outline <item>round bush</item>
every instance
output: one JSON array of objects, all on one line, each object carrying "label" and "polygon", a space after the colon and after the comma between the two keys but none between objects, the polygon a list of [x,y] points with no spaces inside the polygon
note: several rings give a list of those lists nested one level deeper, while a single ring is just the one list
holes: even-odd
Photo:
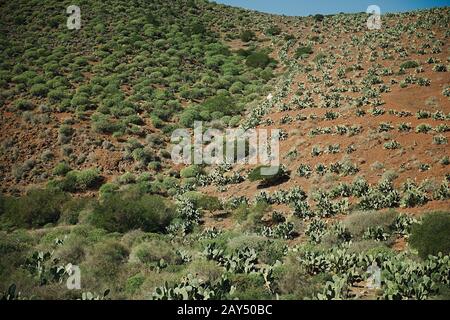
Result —
[{"label": "round bush", "polygon": [[424,216],[420,224],[413,225],[409,242],[413,247],[417,249],[419,254],[422,258],[426,258],[429,255],[436,255],[441,252],[443,254],[450,254],[450,213],[442,212],[434,212],[436,213],[431,213]]},{"label": "round bush", "polygon": [[69,165],[65,162],[61,162],[57,164],[53,170],[53,173],[54,175],[63,176],[69,172],[71,171],[71,169]]},{"label": "round bush", "polygon": [[156,263],[163,259],[166,263],[171,264],[177,264],[181,262],[181,260],[171,245],[164,241],[158,240],[154,240],[150,242],[145,242],[140,244],[133,248],[132,255],[134,254],[139,261],[143,263]]},{"label": "round bush", "polygon": [[113,239],[97,243],[90,251],[88,258],[86,262],[86,269],[93,273],[95,277],[106,278],[110,278],[115,277],[117,273],[120,269],[121,265],[126,262],[128,257],[129,253],[126,247],[119,242]]},{"label": "round bush", "polygon": [[244,42],[248,42],[254,39],[255,35],[255,33],[253,31],[249,30],[244,30],[240,35],[240,39]]},{"label": "round bush", "polygon": [[42,84],[36,84],[32,86],[30,90],[30,93],[35,96],[39,96],[43,97],[46,96],[47,92],[48,92],[48,88],[46,85]]},{"label": "round bush", "polygon": [[419,66],[418,62],[414,61],[407,61],[403,63],[402,63],[400,67],[400,68],[404,69],[415,68]]},{"label": "round bush", "polygon": [[188,199],[193,202],[196,207],[212,211],[218,210],[222,209],[222,205],[220,201],[217,197],[205,195],[200,192],[194,191],[189,191],[184,194],[184,196]]},{"label": "round bush", "polygon": [[33,110],[35,106],[31,101],[22,99],[20,99],[15,102],[15,107],[19,110],[24,111],[29,110]]},{"label": "round bush", "polygon": [[165,232],[166,228],[175,216],[173,206],[168,205],[164,198],[154,195],[146,195],[142,196],[125,194],[117,194],[113,197],[107,197],[100,203],[95,206],[91,218],[91,223],[97,227],[102,228],[110,232],[119,232],[124,233],[131,230],[140,229],[147,232]]},{"label": "round bush", "polygon": [[5,210],[4,214],[7,220],[9,225],[14,226],[28,228],[34,228],[41,227],[49,223],[56,223],[60,217],[62,211],[62,207],[69,198],[67,195],[59,191],[44,189],[35,189],[29,191],[27,194],[21,197],[7,199],[5,202]]},{"label": "round bush", "polygon": [[270,62],[270,57],[266,54],[262,52],[255,52],[248,56],[246,61],[246,65],[250,67],[264,69]]},{"label": "round bush", "polygon": [[264,166],[259,166],[254,169],[249,173],[248,178],[251,182],[260,181],[264,184],[268,184],[275,183],[279,181],[288,177],[288,173],[284,171],[281,167],[278,167],[278,170],[273,174],[263,174],[262,169],[264,168],[268,169],[271,166],[267,166],[263,165]]},{"label": "round bush", "polygon": [[197,165],[192,165],[185,168],[180,171],[180,176],[183,178],[191,178],[196,177],[197,174],[201,173],[201,168]]}]

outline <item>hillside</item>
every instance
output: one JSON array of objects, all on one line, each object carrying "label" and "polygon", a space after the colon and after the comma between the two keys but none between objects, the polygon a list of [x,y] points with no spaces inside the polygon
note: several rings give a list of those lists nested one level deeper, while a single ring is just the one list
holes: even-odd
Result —
[{"label": "hillside", "polygon": [[[0,4],[0,182],[0,293],[14,285],[25,299],[68,299],[101,297],[106,289],[110,290],[106,298],[121,299],[209,298],[218,299],[424,299],[449,298],[450,208],[449,172],[450,104],[450,7],[382,16],[382,30],[367,30],[367,14],[341,14],[326,16],[293,17],[265,14],[197,0],[76,1],[81,11],[81,29],[68,30],[66,9],[73,1],[19,1]],[[281,129],[280,153],[281,165],[275,177],[260,177],[257,165],[185,165],[173,163],[171,135],[177,128],[192,131],[194,121],[203,121],[203,126],[223,130],[228,128]],[[82,288],[71,290],[65,286],[73,265],[79,266]],[[375,264],[383,273],[379,286],[373,289],[367,269]]]}]

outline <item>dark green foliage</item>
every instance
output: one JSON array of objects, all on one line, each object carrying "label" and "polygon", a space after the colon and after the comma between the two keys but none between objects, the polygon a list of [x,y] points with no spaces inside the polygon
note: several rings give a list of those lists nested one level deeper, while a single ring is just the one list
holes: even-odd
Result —
[{"label": "dark green foliage", "polygon": [[217,112],[221,112],[226,115],[232,115],[237,113],[241,111],[237,106],[235,101],[231,96],[224,94],[220,94],[216,96],[208,99],[201,105],[201,110],[204,110],[210,113]]},{"label": "dark green foliage", "polygon": [[211,196],[206,195],[199,192],[193,191],[191,191],[186,193],[185,192],[184,197],[185,197],[194,204],[195,207],[212,211],[219,210],[223,207],[220,201],[217,197]]},{"label": "dark green foliage", "polygon": [[270,36],[280,35],[279,34],[281,33],[281,29],[278,26],[274,25],[266,29],[265,33]]},{"label": "dark green foliage", "polygon": [[280,165],[278,168],[273,174],[265,174],[260,170],[264,168],[267,169],[271,167],[269,166],[259,166],[251,171],[248,176],[249,180],[253,182],[256,181],[262,181],[263,185],[268,185],[276,183],[288,178],[290,173],[286,172]]},{"label": "dark green foliage", "polygon": [[96,132],[103,133],[113,133],[119,131],[123,131],[126,127],[121,123],[113,120],[109,117],[105,115],[98,114],[94,114],[92,117],[93,124],[93,128]]},{"label": "dark green foliage", "polygon": [[240,34],[240,39],[244,42],[248,42],[254,39],[255,35],[254,31],[246,30]]},{"label": "dark green foliage", "polygon": [[231,298],[235,299],[236,298],[240,300],[267,300],[271,298],[271,294],[269,290],[265,287],[264,278],[260,275],[255,273],[253,274],[237,274],[233,275],[230,279],[232,282],[236,289]]},{"label": "dark green foliage", "polygon": [[3,194],[0,193],[0,216],[3,215],[5,208],[5,196],[4,198]]},{"label": "dark green foliage", "polygon": [[30,92],[32,95],[36,96],[45,97],[48,91],[48,87],[44,84],[36,84],[31,87]]},{"label": "dark green foliage", "polygon": [[62,208],[61,217],[60,215],[59,223],[74,225],[78,223],[79,222],[79,218],[80,212],[86,208],[87,208],[90,203],[90,199],[84,198],[73,198],[63,204]]},{"label": "dark green foliage", "polygon": [[422,258],[426,258],[429,255],[436,255],[440,252],[445,255],[450,253],[450,214],[446,212],[433,212],[425,215],[420,223],[413,225],[409,241],[412,246],[418,250],[419,254]]},{"label": "dark green foliage", "polygon": [[16,101],[14,105],[18,110],[25,111],[34,109],[35,105],[30,101],[28,100],[20,99]]},{"label": "dark green foliage", "polygon": [[313,51],[311,47],[309,46],[302,46],[297,49],[295,54],[295,58],[299,58],[305,55],[308,55],[313,53]]},{"label": "dark green foliage", "polygon": [[111,183],[104,183],[99,189],[99,193],[101,198],[113,195],[119,188],[119,185]]},{"label": "dark green foliage", "polygon": [[400,67],[400,68],[404,69],[415,68],[419,66],[419,64],[415,61],[407,61],[403,63],[402,63]]},{"label": "dark green foliage", "polygon": [[196,165],[191,165],[181,170],[180,173],[181,178],[191,178],[195,177],[200,174],[201,174],[203,170],[202,170],[200,166]]},{"label": "dark green foliage", "polygon": [[95,206],[91,219],[91,223],[96,226],[104,229],[110,232],[126,232],[132,230],[140,229],[147,232],[164,232],[166,227],[170,224],[175,215],[174,210],[167,202],[164,198],[154,195],[130,195],[117,193],[112,197],[107,197],[100,203]]},{"label": "dark green foliage", "polygon": [[140,262],[148,264],[157,264],[161,262],[161,260],[168,264],[181,264],[181,258],[177,255],[174,247],[168,243],[164,241],[153,240],[153,241],[141,243],[136,247],[134,248],[133,252],[139,260]]},{"label": "dark green foliage", "polygon": [[53,257],[53,252],[47,251],[35,251],[31,256],[27,257],[22,267],[29,272],[38,282],[40,286],[46,285],[52,283],[57,283],[62,281],[67,275],[66,270],[63,265],[59,265],[59,259]]},{"label": "dark green foliage", "polygon": [[53,180],[49,182],[49,187],[59,189],[63,191],[70,192],[76,192],[80,191],[82,192],[86,191],[90,189],[97,188],[102,180],[102,178],[98,170],[94,168],[80,171],[77,170],[73,170],[67,173],[63,179],[59,180]]},{"label": "dark green foliage", "polygon": [[206,32],[207,31],[205,26],[200,22],[197,22],[193,24],[191,28],[191,32],[192,34],[201,35],[205,34]]},{"label": "dark green foliage", "polygon": [[314,20],[320,22],[324,20],[324,15],[320,14],[316,14],[315,16],[314,14]]},{"label": "dark green foliage", "polygon": [[127,261],[129,255],[129,251],[124,245],[117,241],[109,238],[108,240],[99,242],[90,250],[87,262],[87,269],[94,277],[99,278],[105,281],[105,279],[117,279],[117,275],[123,263]]},{"label": "dark green foliage", "polygon": [[199,114],[193,109],[195,108],[187,108],[180,116],[180,123],[185,127],[191,127],[194,125],[194,121],[199,120],[201,119]]},{"label": "dark green foliage", "polygon": [[3,216],[6,224],[13,227],[30,228],[34,228],[41,227],[49,223],[53,223],[57,222],[61,214],[63,205],[69,198],[67,195],[61,192],[47,189],[33,189],[28,192],[24,196],[7,198],[5,201],[5,210]]},{"label": "dark green foliage", "polygon": [[17,288],[15,284],[14,283],[10,285],[7,290],[6,290],[1,294],[0,295],[0,301],[11,300],[19,300],[21,299],[21,295],[19,291],[17,291]]},{"label": "dark green foliage", "polygon": [[270,57],[265,53],[263,52],[254,52],[247,57],[246,61],[246,65],[250,67],[257,68],[265,68],[271,61]]},{"label": "dark green foliage", "polygon": [[221,93],[216,96],[209,98],[199,105],[193,105],[185,109],[180,116],[180,123],[185,127],[192,127],[195,121],[209,121],[213,119],[217,119],[225,115],[233,115],[238,114],[243,111],[235,99],[231,96],[225,93]]},{"label": "dark green foliage", "polygon": [[251,49],[247,49],[249,50],[244,49],[240,48],[242,49],[238,49],[236,52],[238,55],[243,57],[247,57],[253,53],[253,50]]},{"label": "dark green foliage", "polygon": [[65,162],[60,162],[54,167],[53,172],[54,175],[64,176],[65,175],[71,170],[70,166]]},{"label": "dark green foliage", "polygon": [[59,141],[63,144],[68,143],[71,139],[72,136],[74,132],[74,129],[71,127],[67,125],[62,125],[59,129]]}]

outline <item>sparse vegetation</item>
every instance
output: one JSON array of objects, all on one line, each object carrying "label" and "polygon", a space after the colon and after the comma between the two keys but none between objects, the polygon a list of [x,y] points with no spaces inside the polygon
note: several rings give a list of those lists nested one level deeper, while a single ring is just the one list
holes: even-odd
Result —
[{"label": "sparse vegetation", "polygon": [[[375,32],[365,30],[366,13],[317,14],[306,17],[277,16],[198,0],[89,1],[89,7],[81,3],[82,29],[70,31],[66,25],[66,3],[43,0],[37,5],[32,1],[8,1],[2,4],[0,46],[0,121],[2,126],[0,149],[0,299],[158,299],[238,299],[242,300],[309,299],[440,299],[449,295],[449,203],[450,197],[448,101],[448,27],[449,7],[382,15],[383,27]],[[279,129],[280,164],[271,169],[260,162],[215,164],[173,163],[171,134],[181,128],[198,138],[200,131],[193,132],[195,121],[202,121],[202,134],[208,129]],[[67,290],[65,283],[74,264],[82,271],[82,290]],[[369,288],[369,270],[377,265],[383,272],[379,289]],[[245,142],[244,157],[250,157],[259,146],[240,133]]]}]

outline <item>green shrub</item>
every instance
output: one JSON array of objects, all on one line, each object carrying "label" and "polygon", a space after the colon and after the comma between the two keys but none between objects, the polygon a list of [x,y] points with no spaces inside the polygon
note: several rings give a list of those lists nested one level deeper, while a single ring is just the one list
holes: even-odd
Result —
[{"label": "green shrub", "polygon": [[111,183],[105,183],[100,187],[99,192],[101,198],[106,197],[112,195],[118,190],[119,190],[119,186],[117,184]]},{"label": "green shrub", "polygon": [[[18,278],[16,277],[22,273],[18,267],[24,263],[24,255],[31,249],[34,244],[33,238],[28,231],[22,229],[11,232],[0,231],[0,283],[1,281],[0,291],[3,289],[2,286],[7,284],[12,277]],[[26,274],[27,279],[30,277]],[[1,298],[1,292],[0,294],[0,300]]]},{"label": "green shrub", "polygon": [[264,278],[260,275],[254,273],[252,274],[237,274],[233,275],[230,279],[235,287],[235,290],[232,295],[231,298],[235,299],[236,298],[240,300],[264,300],[271,299],[271,293],[265,285]]},{"label": "green shrub", "polygon": [[3,258],[7,256],[8,255],[16,253],[20,253],[30,248],[31,244],[33,243],[32,238],[28,232],[24,230],[17,230],[13,232],[8,232],[0,231],[0,256]]},{"label": "green shrub", "polygon": [[256,181],[262,181],[263,184],[270,184],[278,182],[289,177],[288,171],[287,173],[282,166],[279,166],[275,173],[271,174],[262,174],[262,169],[264,168],[266,169],[271,167],[269,166],[259,166],[251,171],[248,176],[249,180],[253,182]]},{"label": "green shrub", "polygon": [[409,241],[412,246],[418,250],[420,256],[425,259],[430,255],[436,255],[440,252],[445,255],[450,254],[450,213],[446,212],[433,212],[425,215],[420,223],[413,225]]},{"label": "green shrub", "polygon": [[63,124],[59,129],[59,136],[58,138],[60,143],[64,144],[68,143],[71,139],[73,134],[74,134],[74,130],[71,126]]},{"label": "green shrub", "polygon": [[173,219],[175,215],[173,206],[169,205],[165,199],[159,196],[153,195],[146,195],[142,196],[134,194],[130,195],[117,193],[114,197],[107,197],[100,203],[95,206],[90,220],[93,225],[97,227],[102,228],[110,232],[119,232],[123,233],[131,230],[140,229],[147,232],[163,232]]},{"label": "green shrub", "polygon": [[271,241],[264,237],[260,235],[254,234],[240,234],[232,237],[228,239],[227,248],[227,252],[231,252],[234,253],[247,248],[252,249],[259,252],[262,250],[260,250],[264,245],[264,243]]},{"label": "green shrub", "polygon": [[4,216],[7,220],[7,225],[26,228],[36,228],[41,227],[49,223],[56,223],[60,217],[62,211],[62,207],[69,198],[67,195],[59,191],[44,189],[32,189],[23,196],[19,197],[8,198],[5,202],[5,209]]},{"label": "green shrub", "polygon": [[182,169],[180,172],[180,176],[183,178],[191,178],[195,177],[202,172],[202,170],[200,166],[196,165],[192,165]]},{"label": "green shrub", "polygon": [[191,26],[191,30],[192,34],[197,34],[202,35],[206,33],[207,31],[206,27],[200,22],[196,22]]},{"label": "green shrub", "polygon": [[219,112],[223,114],[219,118],[225,115],[234,115],[240,113],[242,110],[231,96],[225,93],[221,93],[213,97],[208,98],[205,102],[201,104],[201,110],[204,110],[211,114],[215,112]]},{"label": "green shrub", "polygon": [[425,191],[423,186],[418,186],[415,182],[409,179],[403,184],[403,195],[400,203],[402,207],[412,207],[424,205],[430,200],[428,196]]},{"label": "green shrub", "polygon": [[5,196],[4,198],[3,194],[0,193],[0,216],[3,215],[5,208]]},{"label": "green shrub", "polygon": [[66,95],[63,89],[59,88],[55,88],[55,89],[50,90],[47,95],[49,101],[54,103],[62,101],[65,97],[66,99]]},{"label": "green shrub", "polygon": [[18,99],[14,104],[17,110],[25,111],[29,110],[33,110],[35,106],[31,101],[22,99]]},{"label": "green shrub", "polygon": [[71,233],[64,241],[62,245],[58,246],[55,252],[55,256],[59,259],[65,264],[69,263],[79,265],[85,258],[86,254],[86,250],[88,246],[88,241],[83,237],[76,236]]},{"label": "green shrub", "polygon": [[[199,120],[200,120],[199,115],[195,110],[188,108],[181,113],[179,120],[182,126],[183,125],[185,127],[191,127],[194,125],[194,121]],[[152,124],[156,127],[159,127],[154,124]]]},{"label": "green shrub", "polygon": [[84,210],[89,203],[89,199],[81,198],[75,198],[77,199],[72,199],[64,203],[59,221],[59,223],[69,224],[70,225],[74,225],[78,223],[79,219],[79,215],[82,210]]},{"label": "green shrub", "polygon": [[278,26],[274,25],[266,29],[265,34],[271,36],[279,35],[281,33],[281,29]]},{"label": "green shrub", "polygon": [[125,172],[125,173],[117,178],[117,183],[119,183],[121,185],[133,184],[136,183],[136,177],[133,173],[129,172]]},{"label": "green shrub", "polygon": [[254,39],[255,35],[254,31],[246,30],[242,32],[241,31],[240,38],[243,42],[248,42]]},{"label": "green shrub", "polygon": [[266,240],[259,243],[257,247],[257,251],[259,252],[258,257],[261,262],[271,265],[275,264],[277,260],[282,261],[284,257],[287,252],[287,247],[285,242],[281,240]]},{"label": "green shrub", "polygon": [[269,206],[266,202],[260,201],[250,208],[246,205],[242,205],[233,213],[233,217],[240,221],[242,225],[244,230],[252,231],[257,232],[262,226],[262,219],[264,215],[268,210]]},{"label": "green shrub", "polygon": [[111,117],[104,115],[96,114],[92,116],[93,125],[92,123],[93,128],[96,132],[103,133],[114,133],[116,132],[125,130],[125,128],[123,124],[119,122],[116,122],[110,118]]},{"label": "green shrub", "polygon": [[143,164],[143,165],[147,165],[150,161],[154,160],[156,155],[155,154],[152,149],[148,148],[137,148],[132,152],[132,156],[134,160]]},{"label": "green shrub", "polygon": [[223,207],[220,201],[217,197],[205,195],[199,192],[193,191],[189,191],[191,192],[187,192],[183,195],[190,201],[193,202],[195,207],[212,211],[219,210]]},{"label": "green shrub", "polygon": [[[326,59],[327,55],[321,52],[319,53],[314,57],[314,61],[315,63],[319,63]],[[332,118],[337,118],[337,116],[332,114]],[[329,118],[327,118],[327,120],[332,120]],[[303,53],[306,54],[311,54],[309,53]]]},{"label": "green shrub", "polygon": [[45,97],[48,92],[48,87],[44,84],[34,84],[30,89],[30,93],[35,96]]},{"label": "green shrub", "polygon": [[295,58],[297,58],[297,59],[305,55],[309,55],[313,53],[313,51],[311,47],[309,46],[302,46],[297,49],[295,54]]},{"label": "green shrub", "polygon": [[127,293],[133,294],[137,291],[138,291],[140,287],[144,284],[145,280],[145,278],[144,276],[140,274],[137,274],[133,276],[128,278],[126,284],[125,289]]},{"label": "green shrub", "polygon": [[189,265],[184,274],[196,274],[198,278],[207,281],[215,281],[219,279],[223,273],[223,268],[216,263],[215,261],[203,259],[194,259]]},{"label": "green shrub", "polygon": [[74,170],[67,173],[66,178],[69,181],[75,181],[73,188],[69,186],[69,190],[64,191],[85,191],[91,188],[96,187],[101,180],[101,177],[98,169],[94,168],[93,169],[81,170],[83,171]]},{"label": "green shrub", "polygon": [[315,14],[314,16],[314,20],[320,22],[324,20],[324,15],[322,14]]},{"label": "green shrub", "polygon": [[246,60],[246,65],[253,68],[259,68],[264,69],[271,61],[270,57],[265,53],[263,52],[256,52],[249,55]]},{"label": "green shrub", "polygon": [[375,211],[359,212],[353,213],[347,217],[344,221],[344,225],[348,230],[351,234],[351,235],[357,239],[361,239],[366,231],[370,228],[380,227],[386,230],[393,224],[398,214],[396,211],[390,210],[391,211],[383,212]]},{"label": "green shrub", "polygon": [[383,147],[386,149],[391,150],[397,149],[401,147],[400,143],[396,142],[398,141],[393,140],[385,143],[384,143]]},{"label": "green shrub", "polygon": [[110,240],[103,241],[96,244],[90,249],[87,259],[85,263],[85,268],[88,272],[93,274],[96,278],[103,279],[108,279],[115,278],[122,265],[126,262],[129,254],[129,252],[125,246],[116,240],[108,239]]},{"label": "green shrub", "polygon": [[153,240],[153,241],[141,243],[135,247],[132,251],[132,256],[134,256],[141,262],[146,264],[151,263],[158,263],[163,259],[165,263],[172,264],[178,264],[182,262],[180,258],[176,253],[173,247],[168,243],[164,241],[160,240]]},{"label": "green shrub", "polygon": [[324,282],[324,275],[316,276],[311,276],[305,272],[304,268],[299,264],[297,259],[294,259],[292,256],[287,258],[284,264],[274,270],[274,274],[275,282],[283,298],[288,299],[307,299],[317,294],[321,289],[321,283]]},{"label": "green shrub", "polygon": [[445,136],[441,135],[435,135],[437,136],[433,136],[433,144],[442,145],[446,144],[448,143],[448,139]]},{"label": "green shrub", "polygon": [[407,61],[403,63],[400,66],[401,69],[404,69],[415,68],[419,66],[419,63],[415,61]]},{"label": "green shrub", "polygon": [[69,165],[65,162],[60,162],[54,167],[53,172],[54,175],[63,176],[67,174],[67,173],[71,171],[71,169]]}]

